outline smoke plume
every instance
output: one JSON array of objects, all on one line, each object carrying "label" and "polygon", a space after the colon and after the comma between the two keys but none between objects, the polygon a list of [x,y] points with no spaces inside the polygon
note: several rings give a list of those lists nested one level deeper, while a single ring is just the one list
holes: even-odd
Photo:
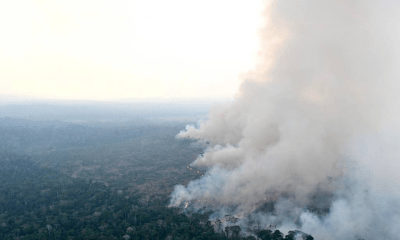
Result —
[{"label": "smoke plume", "polygon": [[[232,103],[212,107],[209,113],[209,119],[196,126],[189,126],[179,134],[178,138],[192,138],[208,144],[204,154],[193,162],[192,167],[204,167],[208,169],[203,177],[184,186],[176,186],[171,198],[171,206],[190,206],[195,209],[213,205],[214,219],[228,213],[239,217],[239,224],[248,225],[255,221],[264,225],[276,224],[283,230],[297,228],[312,235],[317,239],[398,239],[400,235],[400,187],[398,173],[400,169],[399,156],[400,131],[397,123],[400,103],[397,93],[400,85],[398,40],[400,35],[399,23],[400,7],[396,1],[344,0],[275,0],[266,2],[265,23],[261,32],[261,46],[259,64],[251,71],[246,73],[239,93]],[[269,203],[273,205],[269,211],[263,211]]]}]

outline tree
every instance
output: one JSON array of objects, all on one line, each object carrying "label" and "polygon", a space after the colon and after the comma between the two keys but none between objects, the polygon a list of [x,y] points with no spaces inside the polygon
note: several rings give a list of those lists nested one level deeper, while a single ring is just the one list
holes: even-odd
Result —
[{"label": "tree", "polygon": [[272,240],[283,240],[284,236],[279,230],[275,230],[273,234],[272,235]]},{"label": "tree", "polygon": [[131,238],[130,235],[125,235],[122,237],[126,240],[129,240]]},{"label": "tree", "polygon": [[241,229],[239,226],[227,226],[229,227],[225,227],[226,238],[227,237],[229,239],[239,239],[239,236]]},{"label": "tree", "polygon": [[262,240],[271,240],[272,238],[272,231],[270,230],[262,230],[257,233],[257,237],[261,239]]},{"label": "tree", "polygon": [[47,230],[48,230],[49,238],[50,240],[50,232],[51,234],[52,226],[50,225],[46,225]]},{"label": "tree", "polygon": [[222,232],[222,224],[221,220],[217,219],[216,218],[215,224],[216,228],[216,232],[218,233]]},{"label": "tree", "polygon": [[257,239],[253,236],[248,236],[244,239],[247,240],[255,240]]},{"label": "tree", "polygon": [[295,240],[295,232],[293,231],[289,231],[287,235],[285,236],[284,240]]}]

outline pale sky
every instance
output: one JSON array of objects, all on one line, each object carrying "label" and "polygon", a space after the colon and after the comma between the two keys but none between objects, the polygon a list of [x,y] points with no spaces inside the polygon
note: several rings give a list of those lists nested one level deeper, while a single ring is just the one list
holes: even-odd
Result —
[{"label": "pale sky", "polygon": [[134,0],[128,1],[106,0],[70,0],[60,1],[48,0],[24,1],[0,1],[0,95],[7,96],[21,94],[39,98],[107,100],[123,99],[216,98],[232,98],[238,90],[240,82],[239,75],[254,67],[259,41],[258,34],[261,24],[262,0]]}]

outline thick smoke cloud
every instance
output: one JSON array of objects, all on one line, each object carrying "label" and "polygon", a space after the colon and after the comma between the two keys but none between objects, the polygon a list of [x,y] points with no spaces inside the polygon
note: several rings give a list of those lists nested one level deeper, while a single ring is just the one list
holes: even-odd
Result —
[{"label": "thick smoke cloud", "polygon": [[[262,41],[259,64],[251,71],[247,73],[236,100],[229,104],[216,106],[210,111],[208,120],[200,123],[198,127],[190,126],[179,134],[179,138],[190,138],[209,143],[204,155],[198,157],[192,165],[209,169],[202,179],[193,181],[186,186],[177,186],[172,195],[171,206],[190,205],[197,209],[212,204],[216,217],[228,213],[237,215],[243,225],[255,219],[265,225],[272,223],[278,224],[282,229],[299,228],[319,239],[398,239],[400,222],[400,181],[397,174],[400,169],[398,147],[400,136],[397,124],[400,102],[396,95],[400,85],[398,65],[400,52],[396,42],[400,34],[398,14],[399,7],[395,1],[328,0],[276,1],[266,3],[265,19],[266,23],[261,33]],[[267,213],[258,211],[263,204],[274,202],[274,211]]]}]

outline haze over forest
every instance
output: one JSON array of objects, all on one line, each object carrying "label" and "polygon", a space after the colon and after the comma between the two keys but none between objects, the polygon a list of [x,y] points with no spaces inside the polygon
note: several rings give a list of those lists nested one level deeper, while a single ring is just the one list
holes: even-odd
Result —
[{"label": "haze over forest", "polygon": [[[233,216],[210,220],[211,209],[193,212],[183,208],[169,206],[170,196],[177,184],[186,184],[205,174],[206,169],[193,169],[188,165],[203,152],[204,146],[191,140],[178,140],[175,135],[187,126],[207,118],[207,113],[210,103],[198,102],[187,102],[101,103],[95,102],[74,104],[57,101],[41,101],[7,104],[1,105],[0,128],[0,213],[0,239],[183,239],[255,239],[256,235],[263,239],[280,239],[285,235],[274,227],[261,226],[244,228],[237,225],[237,218]],[[298,231],[285,233],[290,240],[296,236],[312,239],[310,235]]]}]

